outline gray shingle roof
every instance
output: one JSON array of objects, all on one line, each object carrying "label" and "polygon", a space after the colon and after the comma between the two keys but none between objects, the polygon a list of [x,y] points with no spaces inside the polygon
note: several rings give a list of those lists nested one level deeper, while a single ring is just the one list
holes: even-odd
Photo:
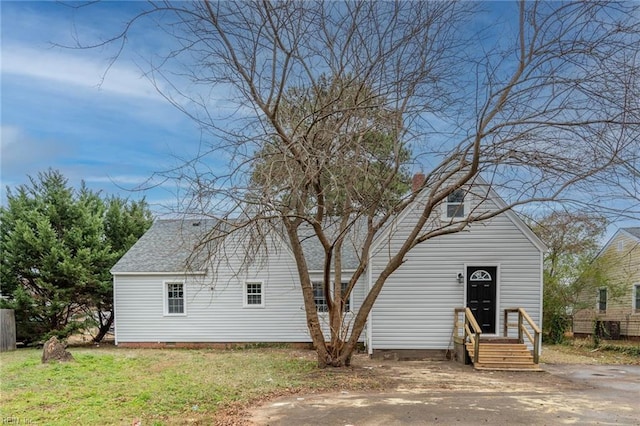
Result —
[{"label": "gray shingle roof", "polygon": [[[342,261],[343,269],[350,270],[356,269],[359,264],[359,256],[366,233],[364,227],[364,222],[362,221],[353,225],[352,232],[344,239],[342,251]],[[314,271],[324,270],[324,250],[320,242],[310,227],[302,227],[299,234],[301,237],[302,246],[307,264],[309,270]],[[325,231],[331,239],[337,238],[337,226],[326,226]]]},{"label": "gray shingle roof", "polygon": [[[190,271],[200,271],[205,269],[207,258],[202,255],[193,258],[194,249],[206,234],[211,231],[216,221],[209,219],[185,220],[178,219],[174,220],[156,220],[151,227],[111,269],[111,273],[128,273],[161,272],[182,273]],[[310,228],[302,228],[301,233],[303,249],[309,270],[323,270],[324,252],[319,240],[312,233]],[[356,225],[355,232],[343,242],[343,257],[342,261],[344,269],[355,269],[359,263],[358,255],[362,240],[360,229]],[[199,226],[192,225],[199,222]]]},{"label": "gray shingle roof", "polygon": [[[200,257],[192,258],[191,254],[203,235],[213,227],[215,220],[181,220],[156,220],[151,227],[111,269],[111,273],[138,272],[176,272],[199,271],[204,269],[206,260]],[[196,222],[199,226],[193,226]]]},{"label": "gray shingle roof", "polygon": [[640,227],[629,227],[627,228],[623,228],[621,229],[632,235],[640,239]]}]

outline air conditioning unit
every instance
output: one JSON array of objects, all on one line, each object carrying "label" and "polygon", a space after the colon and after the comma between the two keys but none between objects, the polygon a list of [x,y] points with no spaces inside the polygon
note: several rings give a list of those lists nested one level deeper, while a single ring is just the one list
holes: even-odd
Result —
[{"label": "air conditioning unit", "polygon": [[620,340],[620,321],[597,321],[597,331],[598,337],[605,339],[612,340]]}]

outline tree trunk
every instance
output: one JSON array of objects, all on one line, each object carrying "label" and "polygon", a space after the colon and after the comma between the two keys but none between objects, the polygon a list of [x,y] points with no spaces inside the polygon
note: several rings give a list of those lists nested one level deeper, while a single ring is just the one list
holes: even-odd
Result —
[{"label": "tree trunk", "polygon": [[114,318],[113,312],[111,312],[107,321],[103,323],[103,317],[99,314],[100,321],[98,333],[93,339],[93,343],[98,343],[102,341],[106,335],[113,324]]}]

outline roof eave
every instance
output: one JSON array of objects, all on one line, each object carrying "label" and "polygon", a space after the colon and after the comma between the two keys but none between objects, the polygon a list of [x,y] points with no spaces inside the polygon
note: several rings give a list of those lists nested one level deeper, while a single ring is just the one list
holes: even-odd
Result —
[{"label": "roof eave", "polygon": [[169,271],[161,272],[155,271],[151,272],[145,271],[110,271],[112,275],[116,276],[117,275],[133,275],[137,276],[148,275],[154,276],[173,275],[184,275],[193,276],[202,275],[206,275],[206,271]]}]

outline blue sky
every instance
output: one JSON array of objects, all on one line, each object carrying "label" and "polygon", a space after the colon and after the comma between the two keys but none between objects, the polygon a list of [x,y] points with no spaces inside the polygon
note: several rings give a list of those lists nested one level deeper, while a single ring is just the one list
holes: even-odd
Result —
[{"label": "blue sky", "polygon": [[[155,174],[181,165],[184,158],[192,158],[197,153],[204,138],[195,123],[161,97],[142,71],[149,68],[147,61],[172,43],[172,39],[154,28],[151,20],[134,27],[123,54],[110,66],[110,59],[115,53],[116,44],[107,48],[85,49],[62,48],[54,45],[74,46],[77,37],[85,43],[98,42],[119,29],[144,6],[143,2],[110,2],[78,7],[79,3],[0,1],[1,29],[0,88],[1,146],[1,189],[4,203],[6,186],[12,187],[27,182],[27,175],[34,175],[51,167],[60,170],[75,187],[83,180],[92,189],[136,199],[145,196],[156,213],[161,214],[176,205],[181,196],[179,187],[174,181],[162,180]],[[493,3],[484,19],[512,9],[514,3]],[[626,221],[619,226],[638,226],[638,221]],[[212,166],[224,167],[222,160]]]},{"label": "blue sky", "polygon": [[[151,19],[138,21],[132,28],[124,51],[110,67],[110,60],[116,53],[117,43],[104,48],[86,49],[61,48],[55,45],[74,46],[78,38],[85,44],[96,43],[119,32],[128,21],[146,6],[145,2],[129,1],[100,2],[0,1],[2,47],[1,52],[1,182],[3,203],[7,186],[12,187],[27,182],[27,175],[34,176],[50,167],[60,170],[75,187],[83,180],[90,188],[137,199],[145,195],[155,212],[160,213],[175,205],[182,195],[175,181],[166,181],[153,174],[180,166],[182,159],[193,158],[207,138],[202,136],[196,124],[159,95],[150,80],[143,76],[143,70],[149,70],[149,59],[159,59],[175,41],[157,28]],[[513,4],[503,3],[492,12],[508,10]],[[227,165],[214,159],[214,167]],[[216,105],[217,110],[224,110],[226,105]],[[152,186],[148,191],[134,191]]]},{"label": "blue sky", "polygon": [[[178,156],[187,157],[197,151],[201,136],[195,124],[161,97],[147,78],[142,76],[140,61],[158,40],[150,40],[144,36],[132,38],[124,56],[108,69],[113,50],[98,49],[86,50],[55,47],[55,44],[74,45],[74,31],[86,42],[95,41],[110,28],[119,28],[140,4],[131,2],[100,5],[77,9],[53,2],[4,2],[0,4],[2,30],[1,83],[1,175],[3,200],[7,186],[12,187],[27,181],[27,175],[34,175],[50,167],[60,170],[75,187],[83,179],[90,188],[135,199],[145,196],[156,212],[164,211],[164,206],[175,205],[177,193],[176,183],[159,180],[154,174],[179,164]],[[159,184],[146,192],[133,189]]]}]

